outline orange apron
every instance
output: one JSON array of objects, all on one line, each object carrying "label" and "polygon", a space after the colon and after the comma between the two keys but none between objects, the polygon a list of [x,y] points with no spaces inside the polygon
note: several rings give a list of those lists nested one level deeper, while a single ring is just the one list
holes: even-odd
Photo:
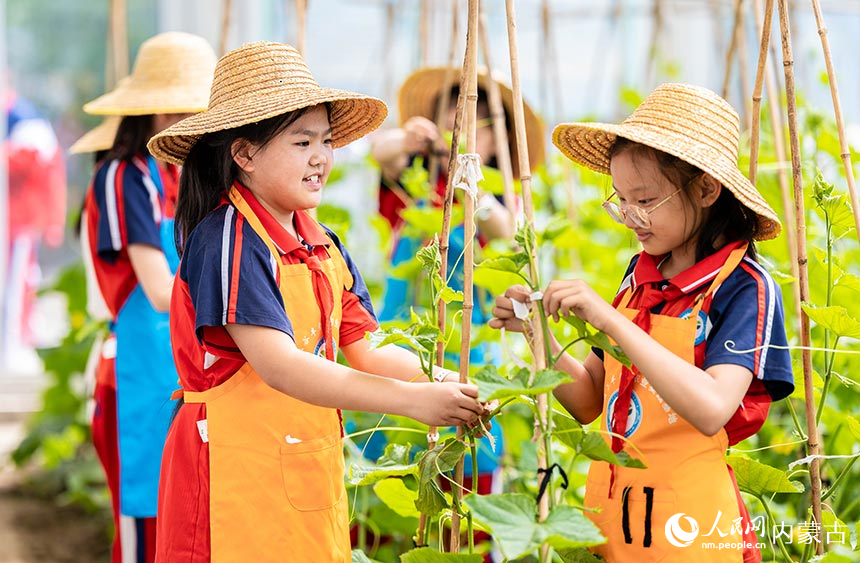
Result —
[{"label": "orange apron", "polygon": [[[741,549],[702,548],[702,543],[743,542],[743,535],[736,532],[723,537],[712,528],[719,512],[718,529],[727,534],[740,516],[734,484],[724,459],[729,440],[724,429],[712,437],[705,436],[671,409],[644,377],[637,373],[634,380],[625,435],[634,448],[625,443],[624,450],[634,457],[640,457],[648,469],[627,468],[596,461],[591,463],[586,486],[585,507],[601,510],[588,515],[608,539],[608,543],[593,549],[611,563],[656,562],[671,563],[741,563],[744,557]],[[699,314],[706,295],[714,292],[743,259],[746,249],[746,244],[732,252],[707,291],[698,297],[690,315],[683,318],[652,314],[650,335],[675,354],[693,364]],[[606,427],[611,431],[614,405],[618,395],[622,365],[606,353],[603,413]],[[693,526],[686,518],[693,518],[698,524],[698,534],[689,546],[681,547],[671,544],[667,538],[667,520],[682,512],[679,525],[682,532],[691,533]],[[639,310],[626,308],[633,294],[629,287],[617,308],[632,320]],[[672,537],[682,543],[688,538]]]},{"label": "orange apron", "polygon": [[[185,403],[206,403],[209,450],[211,561],[217,563],[302,561],[315,562],[350,562],[351,558],[340,414],[337,409],[319,407],[298,400],[269,387],[246,362],[240,370],[219,386],[200,392],[184,392]],[[253,229],[269,247],[280,270],[280,287],[297,348],[335,360],[341,313],[341,298],[344,287],[351,287],[353,281],[343,258],[334,243],[327,246],[331,259],[321,261],[312,255],[301,264],[283,264],[277,249],[258,218],[234,187],[229,194],[231,200]]]}]

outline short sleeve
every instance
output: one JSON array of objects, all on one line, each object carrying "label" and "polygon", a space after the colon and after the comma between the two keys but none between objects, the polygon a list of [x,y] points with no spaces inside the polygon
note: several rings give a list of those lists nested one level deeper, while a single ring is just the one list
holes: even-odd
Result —
[{"label": "short sleeve", "polygon": [[720,364],[736,364],[747,368],[762,382],[772,400],[779,400],[791,394],[794,386],[790,355],[788,351],[781,290],[767,271],[753,260],[746,258],[715,293],[708,320],[712,327],[706,327],[706,348],[703,369]]},{"label": "short sleeve", "polygon": [[96,248],[100,257],[110,262],[115,260],[120,251],[132,244],[145,244],[161,249],[161,240],[159,232],[160,215],[161,211],[159,197],[155,186],[138,167],[126,161],[113,160],[103,163],[96,173],[94,184],[96,200],[99,210],[99,223],[97,227]]},{"label": "short sleeve", "polygon": [[343,256],[348,270],[352,277],[352,287],[344,287],[342,299],[342,317],[339,336],[339,342],[341,347],[345,346],[363,338],[366,332],[372,332],[378,329],[379,325],[373,309],[369,291],[357,266],[340,240],[330,229],[324,227],[326,232]]},{"label": "short sleeve", "polygon": [[195,311],[195,329],[198,339],[202,342],[204,329],[210,327],[221,328],[228,324],[237,324],[263,326],[279,330],[293,337],[292,326],[287,316],[278,283],[276,260],[266,245],[233,206],[225,205],[209,215],[191,234],[184,252],[180,275],[187,284],[191,301]]}]

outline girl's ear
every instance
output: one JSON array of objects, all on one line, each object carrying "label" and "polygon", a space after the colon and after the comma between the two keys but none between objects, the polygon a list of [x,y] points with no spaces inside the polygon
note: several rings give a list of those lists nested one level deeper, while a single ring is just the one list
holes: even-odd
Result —
[{"label": "girl's ear", "polygon": [[254,171],[254,164],[251,155],[252,146],[247,139],[238,138],[234,140],[231,145],[231,155],[233,159],[242,171],[249,173]]},{"label": "girl's ear", "polygon": [[710,175],[705,173],[700,177],[699,184],[699,193],[700,203],[702,207],[709,207],[714,204],[721,194],[722,184]]}]

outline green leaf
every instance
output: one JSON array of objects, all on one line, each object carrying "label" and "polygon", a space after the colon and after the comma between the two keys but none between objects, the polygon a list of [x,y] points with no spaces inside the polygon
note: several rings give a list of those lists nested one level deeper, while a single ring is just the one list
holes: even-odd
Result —
[{"label": "green leaf", "polygon": [[456,302],[460,303],[464,301],[464,296],[463,291],[455,290],[446,285],[442,287],[439,296],[446,304],[451,304],[449,303]]},{"label": "green leaf", "polygon": [[571,418],[560,414],[555,414],[553,418],[554,429],[553,436],[558,438],[563,443],[577,452],[593,460],[603,461],[631,468],[646,468],[641,460],[631,457],[625,452],[613,453],[610,447],[598,432],[586,432],[578,422]]},{"label": "green leaf", "polygon": [[818,325],[822,326],[840,337],[860,338],[860,321],[857,320],[850,316],[846,308],[839,306],[820,307],[804,302],[801,306],[808,316],[812,320]]},{"label": "green leaf", "polygon": [[572,548],[596,545],[606,542],[598,530],[580,511],[569,506],[559,506],[554,508],[543,523],[536,522],[537,506],[535,500],[530,496],[514,493],[493,495],[469,495],[463,501],[472,512],[475,519],[490,530],[506,559],[516,559],[534,552],[546,542],[557,548]]},{"label": "green leaf", "polygon": [[352,563],[377,563],[376,560],[371,559],[360,550],[358,549],[354,549],[351,554],[353,559],[351,559]]},{"label": "green leaf", "polygon": [[453,470],[458,460],[463,456],[466,447],[464,443],[458,440],[451,438],[437,445],[434,449],[424,452],[418,462],[418,472],[419,484],[418,497],[415,502],[415,506],[419,511],[432,517],[450,506],[449,500],[438,485],[437,478],[440,474]]},{"label": "green leaf", "polygon": [[421,547],[407,552],[400,556],[401,563],[480,563],[484,560],[481,555],[477,554],[442,553],[430,547]]},{"label": "green leaf", "polygon": [[519,273],[528,263],[528,258],[523,252],[506,254],[486,259],[475,266],[476,270],[483,269],[513,273]]},{"label": "green leaf", "polygon": [[578,334],[578,338],[591,346],[599,348],[609,354],[623,365],[631,367],[632,363],[619,346],[612,344],[609,338],[605,333],[591,329],[585,321],[574,315],[562,317],[564,321],[574,327]]},{"label": "green leaf", "polygon": [[481,168],[483,176],[483,180],[481,182],[481,189],[494,195],[500,196],[504,194],[504,181],[502,173],[498,169],[487,166],[482,166]]},{"label": "green leaf", "polygon": [[557,550],[558,555],[564,563],[601,563],[605,561],[604,559],[592,553],[585,548],[576,548],[572,549],[563,549]]},{"label": "green leaf", "polygon": [[479,386],[479,400],[484,401],[524,395],[533,396],[548,392],[559,385],[570,381],[570,377],[567,373],[555,370],[546,369],[535,373],[533,382],[529,386],[530,370],[523,368],[515,368],[512,379],[508,379],[499,373],[494,365],[487,365],[482,368],[471,377],[472,381]]},{"label": "green leaf", "polygon": [[846,416],[845,420],[846,420],[848,428],[852,435],[860,442],[860,422],[854,417]]},{"label": "green leaf", "polygon": [[386,479],[375,484],[373,489],[379,499],[396,513],[401,516],[418,518],[420,514],[416,508],[415,503],[418,496],[417,491],[409,489],[401,479]]},{"label": "green leaf", "polygon": [[485,289],[492,295],[502,295],[507,289],[513,285],[522,285],[525,283],[523,279],[514,273],[500,271],[487,268],[483,269],[477,266],[474,271],[473,280],[475,285]]},{"label": "green leaf", "polygon": [[372,347],[378,348],[390,344],[394,344],[406,346],[413,350],[431,354],[435,353],[436,342],[440,334],[438,328],[423,323],[410,325],[407,329],[394,328],[386,330],[379,330],[369,334],[368,338]]},{"label": "green leaf", "polygon": [[801,483],[789,479],[785,472],[773,467],[743,456],[732,455],[726,458],[727,463],[732,467],[740,490],[756,496],[761,497],[775,493],[802,493],[805,489]]},{"label": "green leaf", "polygon": [[374,466],[351,465],[349,469],[349,484],[362,486],[373,484],[391,477],[401,477],[409,475],[417,475],[417,463],[409,463],[409,452],[411,444],[388,443],[383,454]]}]

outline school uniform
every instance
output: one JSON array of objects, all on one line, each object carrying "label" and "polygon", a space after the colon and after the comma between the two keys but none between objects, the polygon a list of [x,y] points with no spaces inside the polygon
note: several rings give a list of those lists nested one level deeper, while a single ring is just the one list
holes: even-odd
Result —
[{"label": "school uniform", "polygon": [[178,266],[178,258],[173,240],[173,219],[178,183],[178,171],[175,166],[159,167],[153,157],[139,155],[128,161],[106,161],[99,164],[85,202],[84,222],[93,270],[100,294],[110,313],[110,335],[106,338],[96,370],[95,407],[93,418],[93,441],[106,473],[114,507],[117,539],[113,552],[113,561],[154,561],[158,483],[161,453],[172,409],[170,397],[177,378],[170,348],[168,314],[154,309],[144,294],[130,262],[127,248],[132,244],[145,244],[162,250],[172,271]]},{"label": "school uniform", "polygon": [[[781,291],[762,265],[745,255],[746,243],[732,243],[672,278],[665,281],[659,270],[660,258],[643,252],[633,259],[613,305],[664,346],[701,369],[725,363],[746,366],[755,376],[740,406],[724,428],[714,436],[707,437],[678,415],[636,369],[628,370],[612,358],[599,352],[605,363],[603,429],[625,436],[627,443],[618,437],[607,440],[615,452],[623,451],[643,461],[648,469],[625,468],[594,461],[587,476],[585,506],[601,510],[587,513],[608,539],[608,543],[594,550],[610,561],[715,562],[761,562],[759,549],[705,549],[701,543],[713,542],[756,543],[756,537],[732,472],[723,459],[727,448],[755,434],[765,421],[771,401],[786,397],[794,390],[789,352],[769,346],[786,346]],[[671,516],[682,513],[698,522],[699,534],[687,548],[670,544],[665,527]],[[730,534],[738,518],[742,520],[733,535],[720,536],[712,527],[719,513],[718,530]]]},{"label": "school uniform", "polygon": [[249,561],[351,561],[340,410],[307,404],[269,387],[252,369],[224,328],[228,323],[270,327],[290,335],[299,349],[336,361],[338,347],[352,344],[378,328],[367,289],[355,264],[335,234],[300,210],[293,215],[300,241],[288,233],[247,189],[236,183],[221,204],[196,227],[187,240],[171,303],[173,345],[184,401],[173,422],[164,451],[159,509],[158,562]]}]

